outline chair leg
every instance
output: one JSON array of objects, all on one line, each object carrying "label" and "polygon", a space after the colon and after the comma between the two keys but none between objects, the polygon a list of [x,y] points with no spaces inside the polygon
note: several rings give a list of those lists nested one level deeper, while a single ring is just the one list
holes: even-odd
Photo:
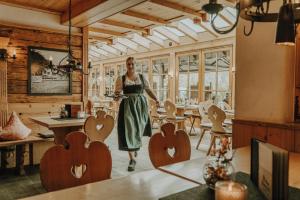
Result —
[{"label": "chair leg", "polygon": [[[193,128],[195,132],[194,126],[195,120],[195,118],[193,118],[193,119],[190,130],[189,135],[191,136],[192,135],[191,133]],[[193,134],[193,135],[197,135],[195,134]]]},{"label": "chair leg", "polygon": [[201,142],[206,131],[206,129],[202,129],[201,134],[200,132],[200,137],[197,144],[196,149],[198,150]]},{"label": "chair leg", "polygon": [[215,135],[212,135],[212,138],[209,149],[208,148],[207,156],[210,154],[212,147],[215,143],[216,137]]}]

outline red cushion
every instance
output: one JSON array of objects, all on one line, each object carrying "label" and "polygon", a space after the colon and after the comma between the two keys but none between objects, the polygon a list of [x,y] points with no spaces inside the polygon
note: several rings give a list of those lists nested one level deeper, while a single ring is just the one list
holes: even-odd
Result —
[{"label": "red cushion", "polygon": [[31,129],[30,129],[24,125],[15,112],[13,112],[10,117],[5,127],[4,126],[1,132],[0,130],[0,139],[5,140],[19,140],[24,139],[30,135],[31,131]]}]

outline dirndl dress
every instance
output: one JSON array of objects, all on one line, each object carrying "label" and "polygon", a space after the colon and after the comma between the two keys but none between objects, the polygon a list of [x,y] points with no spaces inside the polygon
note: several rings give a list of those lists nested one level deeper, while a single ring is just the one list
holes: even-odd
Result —
[{"label": "dirndl dress", "polygon": [[129,97],[122,99],[119,109],[118,122],[118,138],[119,150],[126,151],[136,151],[140,149],[142,145],[142,136],[152,136],[152,131],[151,124],[148,109],[148,105],[147,100],[143,93],[144,93],[144,81],[143,77],[140,73],[139,76],[142,84],[130,85],[125,85],[125,74],[123,77],[122,75],[123,91],[124,96],[125,95]]}]

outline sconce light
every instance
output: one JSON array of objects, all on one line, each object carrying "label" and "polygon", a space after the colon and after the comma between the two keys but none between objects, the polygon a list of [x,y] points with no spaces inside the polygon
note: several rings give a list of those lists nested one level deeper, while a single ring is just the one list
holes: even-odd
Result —
[{"label": "sconce light", "polygon": [[0,49],[0,60],[4,61],[8,59],[9,58],[11,58],[15,60],[16,58],[16,53],[15,49],[12,56],[9,56],[6,49]]}]

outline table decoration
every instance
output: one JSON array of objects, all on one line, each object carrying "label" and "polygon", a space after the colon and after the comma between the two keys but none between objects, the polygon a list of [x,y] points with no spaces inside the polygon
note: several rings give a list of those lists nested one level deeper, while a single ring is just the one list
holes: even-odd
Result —
[{"label": "table decoration", "polygon": [[232,180],[233,178],[234,168],[231,162],[233,157],[233,155],[230,156],[230,143],[228,138],[227,137],[223,137],[220,142],[220,148],[212,150],[207,162],[204,166],[203,169],[203,177],[206,182],[206,184],[212,189],[216,188],[215,187],[215,183],[218,181]]},{"label": "table decoration", "polygon": [[220,181],[215,184],[215,200],[247,200],[247,186],[244,186],[246,185],[231,181]]},{"label": "table decoration", "polygon": [[[215,194],[214,190],[212,190],[205,184],[200,184],[199,186],[167,196],[159,198],[161,199],[159,200],[214,200],[215,198]],[[237,172],[235,175],[235,181],[246,185],[248,189],[247,199],[250,200],[265,200],[265,199],[264,195],[260,192],[256,185],[252,182],[249,175],[245,173],[241,172]],[[289,195],[288,200],[299,200],[300,198],[300,189],[292,187],[289,187]]]}]

